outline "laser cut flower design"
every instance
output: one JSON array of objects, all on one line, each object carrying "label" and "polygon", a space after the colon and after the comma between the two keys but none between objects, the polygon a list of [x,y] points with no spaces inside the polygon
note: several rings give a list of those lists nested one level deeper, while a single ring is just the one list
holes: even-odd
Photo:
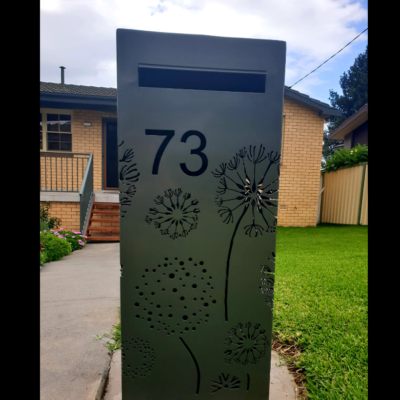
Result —
[{"label": "laser cut flower design", "polygon": [[[268,183],[266,178],[271,166],[280,162],[280,155],[275,152],[270,152],[265,155],[265,147],[261,145],[257,151],[256,146],[250,146],[248,152],[246,148],[241,149],[230,161],[229,164],[223,162],[212,174],[217,178],[221,178],[218,187],[216,201],[217,205],[222,208],[218,211],[224,222],[228,224],[234,222],[234,211],[242,209],[242,213],[238,222],[242,219],[250,207],[252,216],[250,224],[244,226],[245,234],[252,237],[262,236],[262,232],[272,233],[276,225],[277,203],[277,196],[278,190],[271,187],[278,182],[278,178]],[[257,176],[257,165],[268,159],[266,169],[261,170],[262,176]],[[222,198],[226,193],[234,192],[230,198]],[[246,167],[246,162],[250,164]],[[233,172],[228,174],[228,170]],[[260,223],[255,222],[259,219]]]},{"label": "laser cut flower design", "polygon": [[245,366],[249,364],[255,364],[266,355],[266,350],[270,344],[265,333],[265,330],[260,329],[260,324],[253,324],[249,322],[244,325],[240,323],[234,328],[231,328],[229,332],[229,337],[225,339],[224,344],[229,348],[224,352],[225,358],[225,364],[239,364]]},{"label": "laser cut flower design", "polygon": [[123,157],[118,161],[123,162],[128,162],[132,161],[133,157],[134,157],[134,153],[132,149],[128,149],[126,150],[125,151]]},{"label": "laser cut flower design", "polygon": [[260,286],[261,293],[266,295],[265,298],[267,304],[273,312],[274,300],[274,294],[275,272],[275,253],[272,253],[272,258],[267,257],[268,264],[262,266],[261,271],[262,275]]},{"label": "laser cut flower design", "polygon": [[223,373],[218,377],[218,381],[212,381],[214,385],[210,385],[215,389],[210,393],[215,393],[219,391],[220,390],[226,389],[235,390],[240,389],[240,380],[235,376],[233,375],[230,380],[229,377],[230,377],[229,373],[226,377]]},{"label": "laser cut flower design", "polygon": [[168,235],[174,240],[180,237],[187,237],[192,230],[197,229],[198,213],[200,213],[200,209],[194,206],[199,204],[198,200],[190,200],[192,194],[188,193],[182,194],[182,190],[179,188],[174,190],[170,189],[166,190],[163,196],[157,196],[154,200],[157,207],[153,207],[149,209],[149,214],[152,216],[146,215],[145,220],[149,225],[153,223],[156,229],[159,229],[162,235]]},{"label": "laser cut flower design", "polygon": [[[124,194],[127,196],[120,198],[120,218],[123,218],[128,211],[122,208],[122,207],[126,206],[130,207],[132,202],[131,198],[136,194],[136,187],[133,183],[138,182],[140,174],[137,169],[135,164],[124,164],[120,170],[119,174],[119,178],[120,182],[124,185],[129,185],[129,188],[126,190],[120,190],[120,194]],[[133,160],[134,154],[133,149],[126,149],[122,157],[119,161],[121,163],[129,163]],[[124,140],[117,146],[119,147],[123,146]]]},{"label": "laser cut flower design", "polygon": [[[200,380],[200,368],[194,354],[182,336],[191,332],[196,332],[200,325],[208,322],[209,317],[217,303],[214,292],[213,278],[204,261],[196,261],[191,257],[187,258],[177,257],[165,257],[162,262],[153,268],[145,268],[142,275],[143,281],[137,283],[133,300],[135,310],[134,315],[136,320],[148,324],[149,329],[165,334],[173,339],[178,337],[192,359],[197,371],[196,394],[199,394]],[[164,297],[162,293],[168,293],[169,290],[172,295]]]},{"label": "laser cut flower design", "polygon": [[121,347],[122,353],[122,374],[133,379],[137,377],[143,377],[150,373],[155,363],[155,356],[153,348],[151,348],[148,341],[136,338],[137,339],[130,339],[122,341]]},{"label": "laser cut flower design", "polygon": [[[245,234],[252,238],[261,236],[265,233],[275,233],[277,222],[277,206],[280,157],[278,153],[273,151],[266,153],[264,145],[258,147],[250,145],[248,149],[244,148],[239,150],[228,163],[221,163],[217,169],[211,173],[216,177],[220,179],[217,191],[216,203],[219,208],[218,213],[224,223],[229,224],[236,222],[233,232],[227,258],[225,293],[225,320],[228,321],[227,298],[230,260],[234,239],[242,220],[250,208],[251,220],[243,228]],[[277,174],[272,175],[272,168],[275,164],[277,168]]]}]

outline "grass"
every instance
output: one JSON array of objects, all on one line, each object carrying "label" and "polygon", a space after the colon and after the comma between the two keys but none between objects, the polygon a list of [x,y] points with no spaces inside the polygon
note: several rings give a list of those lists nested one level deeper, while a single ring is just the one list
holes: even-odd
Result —
[{"label": "grass", "polygon": [[367,263],[367,244],[368,228],[362,226],[322,225],[315,228],[287,228],[279,227],[277,233],[277,250],[275,284],[274,322],[273,329],[281,343],[295,346],[301,350],[300,356],[292,361],[305,375],[308,398],[321,400],[352,399],[367,399],[368,347],[368,330]]},{"label": "grass", "polygon": [[121,348],[121,336],[120,307],[118,307],[118,317],[119,321],[117,325],[112,325],[111,335],[109,332],[105,332],[102,336],[96,335],[95,334],[94,340],[100,340],[104,337],[110,338],[113,342],[107,341],[107,342],[103,344],[111,351],[113,351]]}]

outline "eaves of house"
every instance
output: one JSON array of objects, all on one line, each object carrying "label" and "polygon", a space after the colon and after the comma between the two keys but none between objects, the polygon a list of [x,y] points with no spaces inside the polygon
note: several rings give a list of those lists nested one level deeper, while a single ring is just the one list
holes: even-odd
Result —
[{"label": "eaves of house", "polygon": [[332,132],[329,134],[328,139],[340,140],[344,140],[346,135],[353,131],[368,120],[368,103],[362,107],[354,114],[348,118]]},{"label": "eaves of house", "polygon": [[[117,113],[117,88],[111,88],[86,86],[67,84],[50,83],[46,82],[40,82],[40,107],[45,108],[75,109],[94,110]],[[341,111],[332,107],[328,104],[320,101],[298,91],[285,87],[285,96],[315,109],[319,115],[325,118],[342,115]]]}]

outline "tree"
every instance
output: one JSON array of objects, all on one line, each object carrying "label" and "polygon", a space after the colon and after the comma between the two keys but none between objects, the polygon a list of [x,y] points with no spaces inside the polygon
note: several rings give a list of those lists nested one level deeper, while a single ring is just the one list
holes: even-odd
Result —
[{"label": "tree", "polygon": [[331,89],[329,98],[331,106],[342,111],[343,115],[339,116],[334,116],[330,118],[327,128],[324,132],[323,151],[323,158],[326,159],[333,153],[333,146],[344,142],[343,141],[326,139],[328,135],[332,132],[342,123],[348,118],[355,113],[364,105],[368,102],[368,44],[365,51],[357,56],[354,63],[347,72],[344,72],[340,79],[340,84],[343,94],[341,95]]}]

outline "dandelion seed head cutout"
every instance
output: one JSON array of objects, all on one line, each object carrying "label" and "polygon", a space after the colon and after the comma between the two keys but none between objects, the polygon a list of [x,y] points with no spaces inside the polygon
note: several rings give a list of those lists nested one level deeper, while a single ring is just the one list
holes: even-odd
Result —
[{"label": "dandelion seed head cutout", "polygon": [[149,209],[148,216],[147,214],[144,221],[150,225],[153,224],[155,228],[160,230],[161,235],[166,235],[174,240],[181,237],[183,238],[188,236],[191,231],[197,229],[198,225],[198,216],[200,209],[196,206],[199,204],[198,200],[192,198],[191,193],[183,193],[182,190],[179,188],[174,190],[170,189],[166,190],[162,196],[157,196],[154,200],[156,206]]}]

